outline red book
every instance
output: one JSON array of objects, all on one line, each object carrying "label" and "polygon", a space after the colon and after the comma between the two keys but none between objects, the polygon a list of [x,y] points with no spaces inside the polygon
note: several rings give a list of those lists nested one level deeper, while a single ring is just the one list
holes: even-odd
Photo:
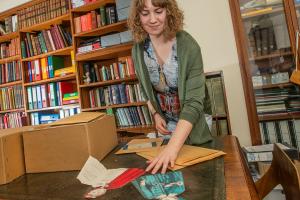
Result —
[{"label": "red book", "polygon": [[81,25],[81,31],[83,32],[87,31],[87,15],[83,15],[80,17]]},{"label": "red book", "polygon": [[61,49],[61,46],[59,44],[55,31],[54,32],[54,27],[51,27],[50,32],[54,43],[55,47],[56,50]]},{"label": "red book", "polygon": [[31,71],[32,81],[36,81],[35,68],[34,61],[30,61],[31,69]]},{"label": "red book", "polygon": [[134,65],[131,57],[127,57],[126,60],[127,66],[129,69],[129,75],[132,76],[136,74],[135,71]]},{"label": "red book", "polygon": [[87,31],[92,29],[92,13],[88,13],[87,15],[86,13],[86,29]]},{"label": "red book", "polygon": [[58,82],[59,87],[60,97],[59,101],[63,104],[64,104],[63,101],[63,95],[67,93],[74,93],[72,92],[76,91],[76,84],[69,82],[63,81],[65,82]]},{"label": "red book", "polygon": [[62,36],[59,31],[58,26],[59,25],[54,25],[54,29],[56,33],[58,40],[60,44],[61,48],[65,48],[65,47]]}]

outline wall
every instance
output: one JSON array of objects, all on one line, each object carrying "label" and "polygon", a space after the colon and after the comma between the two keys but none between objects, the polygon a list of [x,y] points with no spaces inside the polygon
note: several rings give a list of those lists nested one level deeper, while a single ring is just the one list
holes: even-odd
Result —
[{"label": "wall", "polygon": [[[227,98],[232,131],[239,139],[242,145],[250,145],[251,141],[245,102],[244,97],[236,47],[233,30],[228,0],[219,0],[215,1],[207,0],[177,0],[180,6],[185,11],[185,29],[192,34],[201,46],[204,64],[204,70],[207,72],[219,70],[223,70]],[[26,2],[30,0],[1,0],[0,12]]]},{"label": "wall", "polygon": [[185,29],[197,40],[201,47],[204,64],[204,68],[205,72],[220,70],[223,70],[227,98],[232,131],[239,139],[241,145],[251,145],[250,133],[247,114],[241,77],[236,46],[231,18],[230,10],[228,0],[219,0],[215,1],[201,0],[177,0],[180,6],[183,10],[185,14]]},{"label": "wall", "polygon": [[1,1],[0,6],[0,12],[7,10],[14,7],[22,4],[31,0],[0,0]]}]

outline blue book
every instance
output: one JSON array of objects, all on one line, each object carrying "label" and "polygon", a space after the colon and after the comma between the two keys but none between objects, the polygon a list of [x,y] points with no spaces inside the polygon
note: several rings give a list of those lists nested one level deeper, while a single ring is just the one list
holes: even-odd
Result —
[{"label": "blue book", "polygon": [[39,84],[37,87],[36,85],[36,89],[37,101],[37,108],[39,109],[43,108],[42,102],[42,98],[41,87]]},{"label": "blue book", "polygon": [[39,123],[42,124],[47,124],[57,121],[59,118],[60,120],[60,115],[58,114],[39,114]]},{"label": "blue book", "polygon": [[118,86],[119,88],[120,96],[121,104],[127,104],[128,103],[126,95],[126,86],[123,82],[123,84],[119,84]]},{"label": "blue book", "polygon": [[27,62],[28,72],[29,83],[30,82],[32,82],[33,81],[32,76],[31,62]]}]

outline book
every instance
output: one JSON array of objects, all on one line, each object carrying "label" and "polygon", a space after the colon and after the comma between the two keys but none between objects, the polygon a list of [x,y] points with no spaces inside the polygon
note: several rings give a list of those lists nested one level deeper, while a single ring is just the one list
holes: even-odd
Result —
[{"label": "book", "polygon": [[[264,144],[266,145],[261,145],[244,147],[242,148],[246,156],[247,161],[249,162],[268,161],[272,161],[273,157],[272,150],[273,152],[274,144]],[[299,155],[298,150],[292,147],[291,147],[287,144],[276,143],[291,159],[295,159],[299,160]]]}]

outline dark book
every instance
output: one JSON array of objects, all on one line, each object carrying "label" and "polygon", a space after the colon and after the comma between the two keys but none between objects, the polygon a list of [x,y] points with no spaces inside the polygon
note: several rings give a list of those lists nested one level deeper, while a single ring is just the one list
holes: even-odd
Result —
[{"label": "dark book", "polygon": [[257,56],[261,56],[262,54],[262,46],[261,33],[260,29],[257,25],[255,28],[255,32],[253,33],[255,33],[255,37],[256,45]]},{"label": "dark book", "polygon": [[83,66],[83,82],[86,83],[91,83],[92,81],[91,74],[91,70],[90,63],[84,63]]},{"label": "dark book", "polygon": [[268,28],[262,28],[261,31],[261,41],[262,51],[262,55],[266,55],[269,54],[269,50],[268,39],[269,34],[268,36]]}]

